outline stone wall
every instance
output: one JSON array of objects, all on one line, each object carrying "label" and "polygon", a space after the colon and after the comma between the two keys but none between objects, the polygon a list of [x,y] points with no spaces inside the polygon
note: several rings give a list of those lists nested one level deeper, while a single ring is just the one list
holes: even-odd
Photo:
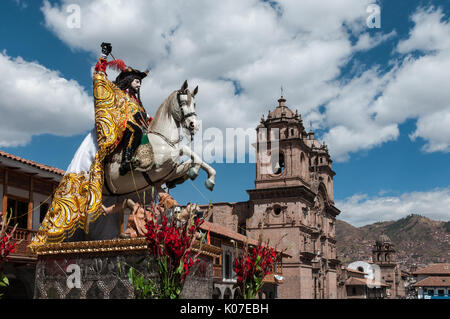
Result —
[{"label": "stone wall", "polygon": [[[156,264],[144,249],[132,252],[123,251],[109,252],[85,252],[76,254],[72,253],[60,253],[52,255],[39,255],[36,270],[34,299],[131,299],[135,297],[134,288],[128,279],[128,271],[131,266],[146,276],[157,281]],[[213,288],[212,273],[212,257],[201,254],[199,263],[193,266],[191,273],[187,276],[181,296],[184,299],[212,299]],[[72,267],[79,269],[81,287],[69,287],[68,278],[74,274],[74,269],[68,270],[69,265],[77,265]],[[77,282],[69,279],[72,283]]]}]

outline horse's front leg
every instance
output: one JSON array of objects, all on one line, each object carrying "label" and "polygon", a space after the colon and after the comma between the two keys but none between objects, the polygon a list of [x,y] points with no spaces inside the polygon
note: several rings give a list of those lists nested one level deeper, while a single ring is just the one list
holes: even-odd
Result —
[{"label": "horse's front leg", "polygon": [[181,154],[190,157],[192,161],[192,168],[194,171],[195,176],[190,177],[191,179],[195,178],[198,173],[198,170],[200,166],[207,174],[208,178],[205,183],[206,188],[212,191],[214,187],[215,183],[215,178],[216,172],[211,166],[206,163],[194,152],[186,145],[181,146]]}]

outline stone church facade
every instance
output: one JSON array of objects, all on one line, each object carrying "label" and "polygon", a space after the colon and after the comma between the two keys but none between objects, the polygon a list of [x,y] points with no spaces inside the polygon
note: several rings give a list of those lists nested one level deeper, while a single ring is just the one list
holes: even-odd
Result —
[{"label": "stone church facade", "polygon": [[336,217],[340,212],[335,206],[333,199],[333,180],[335,173],[332,169],[332,162],[326,145],[319,142],[312,131],[306,132],[300,115],[286,106],[286,100],[281,97],[276,108],[268,114],[267,119],[262,118],[257,128],[257,154],[255,188],[247,191],[249,198],[247,202],[229,203],[214,203],[210,221],[227,227],[235,231],[256,239],[262,230],[264,238],[270,238],[271,247],[277,244],[280,249],[285,249],[289,257],[283,258],[283,284],[279,286],[276,298],[307,298],[316,299],[337,298],[337,274],[340,264],[336,256]]}]

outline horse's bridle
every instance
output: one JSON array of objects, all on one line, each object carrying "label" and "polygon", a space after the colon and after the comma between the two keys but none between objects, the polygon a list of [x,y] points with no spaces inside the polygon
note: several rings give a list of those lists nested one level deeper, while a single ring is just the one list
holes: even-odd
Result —
[{"label": "horse's bridle", "polygon": [[[182,123],[182,122],[189,117],[198,115],[194,112],[192,112],[185,114],[182,106],[187,105],[187,101],[185,100],[181,100],[180,96],[183,95],[187,95],[187,89],[185,90],[178,90],[177,93],[177,101],[179,108],[180,106],[181,114],[181,118],[179,122],[180,128]],[[167,137],[162,134],[158,132],[150,131],[147,133],[151,133],[159,136],[164,139],[167,143],[173,147],[177,144],[182,141],[183,137],[181,133],[177,141],[170,141]],[[190,131],[191,135],[191,142],[193,138],[193,135]]]},{"label": "horse's bridle", "polygon": [[183,95],[187,95],[187,89],[183,91],[182,90],[178,90],[177,93],[177,101],[179,106],[181,110],[181,116],[180,123],[182,122],[189,117],[196,115],[196,113],[194,112],[192,112],[185,114],[182,107],[185,105],[187,105],[187,101],[185,100],[181,100],[180,96]]}]

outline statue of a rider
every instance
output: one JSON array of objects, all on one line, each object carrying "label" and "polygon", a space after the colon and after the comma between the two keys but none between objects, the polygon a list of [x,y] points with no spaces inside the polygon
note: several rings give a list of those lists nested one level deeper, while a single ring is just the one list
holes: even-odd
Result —
[{"label": "statue of a rider", "polygon": [[[89,224],[93,222],[103,213],[102,204],[102,190],[104,182],[104,159],[113,152],[120,143],[124,149],[120,170],[120,174],[123,175],[133,168],[132,160],[133,154],[141,142],[143,132],[152,119],[145,110],[140,99],[140,91],[141,81],[147,76],[148,71],[142,72],[127,66],[122,60],[113,60],[108,62],[107,58],[111,53],[112,48],[110,43],[101,43],[102,55],[97,62],[93,76],[93,87],[95,118],[95,127],[84,140],[67,170],[54,194],[52,202],[46,215],[30,245],[33,250],[46,242],[60,242],[71,237],[77,229],[81,228],[87,234],[89,230]],[[113,83],[107,77],[106,71],[107,67],[122,71]]]}]

